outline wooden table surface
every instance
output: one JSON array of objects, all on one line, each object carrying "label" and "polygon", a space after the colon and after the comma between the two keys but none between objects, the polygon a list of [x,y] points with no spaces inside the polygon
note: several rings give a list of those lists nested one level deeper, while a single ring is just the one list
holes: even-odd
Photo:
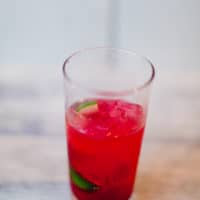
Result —
[{"label": "wooden table surface", "polygon": [[[67,183],[66,151],[64,131],[63,108],[62,85],[58,85],[54,87],[55,82],[51,81],[52,87],[45,82],[37,84],[27,80],[23,82],[11,82],[12,77],[8,75],[1,79],[0,86],[0,101],[1,105],[0,118],[0,155],[1,159],[0,170],[0,200],[12,200],[33,199],[50,200],[57,199],[62,200],[69,199],[69,189]],[[150,105],[148,120],[138,171],[135,190],[136,200],[200,200],[200,70],[196,69],[190,70],[170,69],[166,70],[157,70],[157,77],[154,83]],[[17,80],[21,80],[19,76]]]}]

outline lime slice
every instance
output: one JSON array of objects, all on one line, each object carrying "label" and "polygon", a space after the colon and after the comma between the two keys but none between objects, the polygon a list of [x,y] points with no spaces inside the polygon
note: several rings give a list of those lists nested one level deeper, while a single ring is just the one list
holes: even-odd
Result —
[{"label": "lime slice", "polygon": [[94,192],[98,190],[99,188],[100,187],[95,184],[89,181],[84,178],[77,172],[72,168],[70,168],[70,175],[72,183],[80,189],[81,189],[87,192]]},{"label": "lime slice", "polygon": [[87,113],[92,113],[97,111],[98,109],[98,105],[96,101],[87,101],[89,102],[84,102],[79,105],[76,109],[77,112],[86,114]]}]

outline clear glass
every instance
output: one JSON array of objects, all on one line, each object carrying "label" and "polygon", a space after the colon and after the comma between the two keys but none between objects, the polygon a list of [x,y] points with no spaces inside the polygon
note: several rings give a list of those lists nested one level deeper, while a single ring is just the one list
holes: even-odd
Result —
[{"label": "clear glass", "polygon": [[86,49],[75,53],[66,60],[63,66],[63,70],[65,87],[65,111],[67,147],[68,156],[70,184],[72,199],[85,200],[127,200],[133,198],[134,186],[138,162],[146,120],[150,90],[155,73],[154,67],[150,61],[129,51],[110,48],[95,48],[91,49]]}]

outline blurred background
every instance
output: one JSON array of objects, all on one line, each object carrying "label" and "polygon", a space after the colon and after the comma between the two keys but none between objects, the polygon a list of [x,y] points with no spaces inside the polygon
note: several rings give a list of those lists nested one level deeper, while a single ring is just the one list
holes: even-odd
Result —
[{"label": "blurred background", "polygon": [[108,46],[127,49],[149,57],[156,66],[156,78],[153,89],[145,138],[140,162],[136,187],[136,199],[141,200],[148,199],[169,200],[195,200],[200,199],[200,134],[200,14],[199,10],[200,0],[170,0],[166,1],[154,0],[149,1],[141,0],[128,1],[116,0],[104,0],[98,1],[82,0],[36,0],[32,1],[18,0],[0,0],[0,155],[1,159],[0,170],[0,200],[15,199],[39,199],[43,200],[60,199],[68,199],[69,190],[67,186],[64,117],[64,108],[62,66],[63,62],[72,52],[86,47],[103,46]]}]

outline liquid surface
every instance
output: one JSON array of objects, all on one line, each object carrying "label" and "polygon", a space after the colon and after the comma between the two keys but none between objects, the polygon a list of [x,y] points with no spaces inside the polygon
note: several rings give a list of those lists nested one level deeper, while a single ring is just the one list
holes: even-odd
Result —
[{"label": "liquid surface", "polygon": [[77,199],[82,200],[109,200],[113,199],[118,200],[128,200],[133,191],[137,166],[144,129],[144,111],[140,105],[130,103],[120,100],[109,100],[95,99],[96,104],[81,110],[77,111],[77,108],[84,107],[83,104],[92,101],[90,100],[76,103],[69,107],[66,114],[67,130],[67,139],[69,162],[71,172],[71,187],[73,192]]}]

